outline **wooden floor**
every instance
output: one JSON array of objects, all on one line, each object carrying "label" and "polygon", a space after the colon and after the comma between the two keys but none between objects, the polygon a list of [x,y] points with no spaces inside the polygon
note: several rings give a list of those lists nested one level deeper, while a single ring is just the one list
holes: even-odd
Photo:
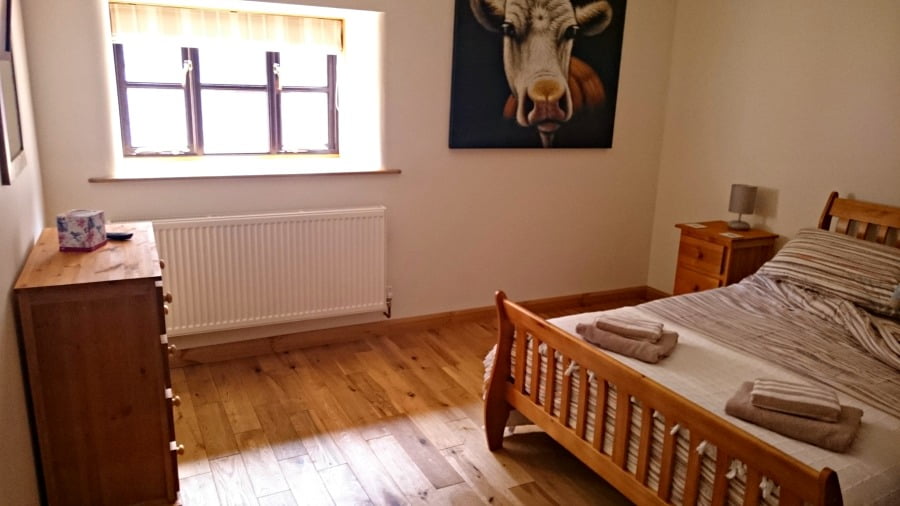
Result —
[{"label": "wooden floor", "polygon": [[622,496],[543,433],[518,431],[505,439],[503,451],[492,453],[487,448],[482,427],[482,358],[495,341],[494,321],[454,323],[426,331],[406,331],[342,344],[173,369],[173,388],[184,400],[176,410],[176,435],[187,451],[179,459],[182,505],[404,504],[547,504],[576,505],[629,504]]}]

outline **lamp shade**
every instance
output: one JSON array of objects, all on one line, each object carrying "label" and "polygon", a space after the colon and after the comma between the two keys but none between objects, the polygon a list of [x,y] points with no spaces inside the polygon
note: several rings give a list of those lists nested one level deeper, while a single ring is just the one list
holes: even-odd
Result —
[{"label": "lamp shade", "polygon": [[729,205],[729,211],[734,213],[745,214],[752,214],[755,209],[757,187],[743,184],[732,184]]}]

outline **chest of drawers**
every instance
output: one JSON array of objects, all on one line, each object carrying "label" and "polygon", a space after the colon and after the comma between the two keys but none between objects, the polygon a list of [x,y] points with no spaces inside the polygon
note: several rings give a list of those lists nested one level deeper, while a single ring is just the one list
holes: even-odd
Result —
[{"label": "chest of drawers", "polygon": [[171,386],[169,374],[160,265],[150,223],[135,223],[124,226],[135,233],[130,241],[112,242],[91,253],[59,252],[55,229],[45,229],[34,247],[15,286],[19,332],[27,370],[27,379],[44,499],[49,505],[66,504],[116,505],[135,504],[169,504],[175,501],[178,486]]},{"label": "chest of drawers", "polygon": [[736,282],[753,273],[766,261],[772,257],[777,234],[755,229],[740,231],[729,230],[725,221],[712,221],[695,224],[680,224],[676,225],[681,231],[674,288],[672,294],[679,295],[724,286]]}]

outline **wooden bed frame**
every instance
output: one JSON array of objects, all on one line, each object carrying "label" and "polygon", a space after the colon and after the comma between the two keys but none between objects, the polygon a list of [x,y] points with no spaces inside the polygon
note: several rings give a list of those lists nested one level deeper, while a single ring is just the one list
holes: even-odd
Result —
[{"label": "wooden bed frame", "polygon": [[[511,410],[516,409],[566,448],[636,504],[670,504],[675,462],[676,437],[671,430],[676,424],[689,430],[691,450],[705,440],[717,448],[712,500],[713,505],[726,504],[729,483],[726,477],[732,459],[741,460],[747,467],[744,504],[759,504],[761,490],[757,485],[764,476],[780,485],[780,505],[841,505],[843,501],[837,474],[829,468],[816,470],[693,403],[675,392],[611,358],[591,345],[574,337],[507,299],[502,291],[496,294],[499,325],[498,346],[485,396],[485,428],[489,449],[498,451],[502,446],[505,426]],[[835,231],[900,247],[900,208],[841,198],[833,191],[820,218],[819,227],[828,231],[836,218]],[[533,368],[529,385],[525,384],[526,353],[532,353],[532,364],[540,364],[539,346],[546,344],[545,357],[561,356],[563,369],[576,362],[581,385],[587,385],[588,370],[593,373],[596,383],[596,406],[605,406],[611,385],[616,389],[616,412],[611,455],[602,451],[606,418],[605,410],[597,408],[593,436],[587,439],[586,430],[590,388],[580,388],[573,408],[573,375],[564,375],[561,388],[556,392],[557,367]],[[658,413],[664,417],[665,429],[658,487],[654,490],[647,484],[653,423],[640,423],[636,473],[629,472],[626,464],[631,438],[632,400],[641,405],[643,422]],[[689,450],[683,504],[696,504],[699,491],[701,455]],[[517,357],[514,374],[510,369],[513,348]],[[543,380],[545,393],[543,403],[538,394]],[[529,352],[525,336],[531,336],[533,342]],[[554,399],[559,402],[559,414],[554,414]],[[567,423],[573,414],[575,419],[574,427]]]}]

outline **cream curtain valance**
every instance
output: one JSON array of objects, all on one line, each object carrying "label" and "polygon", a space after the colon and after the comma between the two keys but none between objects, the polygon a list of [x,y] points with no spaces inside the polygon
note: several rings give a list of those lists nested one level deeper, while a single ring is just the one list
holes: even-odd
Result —
[{"label": "cream curtain valance", "polygon": [[113,41],[118,42],[149,38],[174,40],[181,44],[224,43],[229,42],[265,44],[272,49],[288,46],[299,46],[336,53],[341,51],[343,23],[341,19],[334,19],[210,9],[119,3],[110,2],[109,6]]}]

